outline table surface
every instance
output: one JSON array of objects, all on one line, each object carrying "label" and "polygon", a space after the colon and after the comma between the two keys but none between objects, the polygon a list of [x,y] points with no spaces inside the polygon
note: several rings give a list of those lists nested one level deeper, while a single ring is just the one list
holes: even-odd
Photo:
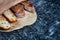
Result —
[{"label": "table surface", "polygon": [[33,4],[34,5],[38,16],[37,20],[34,24],[29,26],[25,26],[24,28],[17,30],[7,33],[3,32],[0,32],[0,40],[60,40],[60,5],[59,0],[54,0],[56,1],[52,0],[30,0]]}]

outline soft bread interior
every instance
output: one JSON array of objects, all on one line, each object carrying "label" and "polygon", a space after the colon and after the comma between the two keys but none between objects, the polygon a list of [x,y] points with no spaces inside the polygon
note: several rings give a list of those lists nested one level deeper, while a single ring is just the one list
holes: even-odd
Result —
[{"label": "soft bread interior", "polygon": [[17,20],[17,18],[11,10],[8,10],[4,12],[3,15],[11,22],[16,22]]},{"label": "soft bread interior", "polygon": [[10,23],[6,20],[4,16],[0,15],[0,28],[7,30],[9,30],[11,27]]},{"label": "soft bread interior", "polygon": [[[12,6],[10,9],[6,10],[3,14],[8,19],[7,21],[9,20],[10,22],[7,22],[10,23],[11,27],[9,30],[0,30],[0,31],[2,31],[2,32],[10,32],[10,31],[13,31],[24,27],[24,26],[27,26],[27,25],[32,25],[33,23],[35,23],[36,19],[37,19],[37,15],[34,8],[34,6],[30,2],[27,1],[25,2],[26,4],[19,3],[19,5],[18,4],[16,6]],[[27,2],[29,3],[27,4]],[[20,4],[22,4],[21,6]],[[13,22],[12,24],[11,22]],[[13,11],[11,12],[11,11]],[[21,16],[19,17],[19,16]],[[7,23],[6,24],[7,25]],[[23,5],[23,6],[22,6]],[[12,9],[11,8],[12,8]],[[12,13],[13,12],[13,13]],[[15,14],[15,15],[14,15]],[[17,21],[16,21],[17,20]],[[15,21],[16,21],[16,22]],[[4,25],[5,25],[5,24]],[[7,27],[6,27],[7,28]]]},{"label": "soft bread interior", "polygon": [[37,15],[36,12],[32,13],[31,13],[27,11],[25,11],[25,15],[26,14],[24,18],[20,18],[19,17],[18,22],[10,24],[15,27],[12,27],[12,29],[8,30],[0,30],[0,31],[4,32],[8,32],[19,29],[24,27],[25,26],[30,25],[34,23],[35,23],[36,19],[37,19]]}]

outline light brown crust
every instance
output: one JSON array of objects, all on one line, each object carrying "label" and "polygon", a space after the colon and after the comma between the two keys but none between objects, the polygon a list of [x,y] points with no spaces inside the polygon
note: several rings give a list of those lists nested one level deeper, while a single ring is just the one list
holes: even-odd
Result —
[{"label": "light brown crust", "polygon": [[[3,14],[5,18],[6,17],[9,22],[13,23],[13,22],[17,22],[17,18],[11,10],[6,10]],[[10,18],[12,16],[12,18]],[[8,13],[8,12],[10,12]],[[10,17],[9,16],[10,16]]]},{"label": "light brown crust", "polygon": [[28,1],[23,1],[21,2],[24,6],[33,7],[32,3]]},{"label": "light brown crust", "polygon": [[22,3],[20,4],[24,5],[25,10],[29,11],[30,12],[34,12],[35,11],[34,7],[31,2],[27,1],[20,2]]},{"label": "light brown crust", "polygon": [[[11,28],[11,25],[10,24],[3,15],[0,15],[0,29],[3,30],[7,30]],[[5,25],[4,26],[4,24],[5,24]]]},{"label": "light brown crust", "polygon": [[[1,3],[0,4],[0,14],[1,14],[6,10],[19,3],[23,1],[26,1],[24,0],[2,0],[4,2]],[[2,1],[0,0],[0,2]]]},{"label": "light brown crust", "polygon": [[[13,31],[24,27],[24,26],[27,26],[27,25],[32,25],[36,20],[37,18],[36,12],[34,11],[34,6],[28,0],[26,0],[26,2],[24,0],[23,3],[20,3],[12,7],[12,8],[10,8],[14,15],[15,14],[15,16],[20,18],[17,18],[17,22],[14,21],[9,22],[11,24],[11,27],[8,27],[8,28],[2,28],[1,26],[0,31],[2,31],[2,32],[10,32],[10,31]],[[9,18],[6,15],[4,17],[6,17],[5,19],[8,19],[7,21],[9,21]],[[26,9],[26,10],[25,10]],[[7,11],[7,10],[6,10]],[[22,16],[23,16],[23,17]],[[21,17],[22,17],[22,18]],[[13,23],[12,23],[13,22]]]},{"label": "light brown crust", "polygon": [[14,6],[10,9],[15,13],[15,15],[18,17],[24,17],[25,15],[24,9],[22,4],[18,4]]},{"label": "light brown crust", "polygon": [[17,22],[17,20],[10,20],[7,16],[3,14],[3,15],[7,20],[8,21],[11,23]]},{"label": "light brown crust", "polygon": [[12,27],[6,28],[0,27],[0,30],[10,30],[11,28]]}]

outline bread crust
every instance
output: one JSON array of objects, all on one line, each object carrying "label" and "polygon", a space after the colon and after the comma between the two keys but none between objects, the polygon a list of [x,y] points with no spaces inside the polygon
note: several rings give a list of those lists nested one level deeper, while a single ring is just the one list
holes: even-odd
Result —
[{"label": "bread crust", "polygon": [[11,10],[6,10],[3,14],[8,20],[9,22],[14,23],[12,22],[17,22],[17,18]]},{"label": "bread crust", "polygon": [[25,14],[24,9],[22,4],[18,4],[14,6],[10,9],[15,13],[15,15],[20,18],[21,18],[25,16]]},{"label": "bread crust", "polygon": [[11,27],[10,23],[9,23],[3,15],[0,15],[0,29],[9,30]]},{"label": "bread crust", "polygon": [[[9,11],[6,10],[3,14],[4,15],[4,19],[6,19],[5,21],[9,23],[6,23],[8,25],[9,24],[10,26],[6,27],[5,26],[2,26],[0,25],[0,31],[2,31],[2,32],[10,32],[10,31],[14,31],[15,30],[23,28],[24,26],[27,26],[27,25],[32,25],[33,23],[35,23],[36,19],[37,19],[37,15],[36,12],[34,11],[34,6],[30,2],[26,2],[22,4],[22,3],[20,3],[12,7],[12,8],[8,9]],[[13,17],[13,19],[16,17],[17,18],[17,21],[16,20],[13,20],[11,21],[11,16]],[[15,17],[14,17],[11,15],[11,13],[14,14]],[[10,12],[11,10],[12,12]],[[9,15],[7,15],[8,13]],[[11,16],[9,16],[10,14]],[[12,9],[10,10],[10,9]],[[5,13],[7,13],[5,14]],[[7,20],[7,19],[9,19]],[[28,0],[27,0],[28,1]],[[24,1],[23,2],[24,2]],[[12,12],[13,12],[13,13]],[[0,22],[1,23],[1,22]],[[5,24],[4,25],[5,25]],[[11,24],[11,25],[10,25]]]},{"label": "bread crust", "polygon": [[20,2],[22,3],[20,4],[24,5],[25,10],[29,11],[30,12],[34,12],[35,11],[34,7],[31,2],[27,1]]}]

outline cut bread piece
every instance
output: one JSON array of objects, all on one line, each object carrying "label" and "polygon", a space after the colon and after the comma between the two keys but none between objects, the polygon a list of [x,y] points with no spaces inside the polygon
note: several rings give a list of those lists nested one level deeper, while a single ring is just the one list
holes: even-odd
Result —
[{"label": "cut bread piece", "polygon": [[20,2],[22,3],[20,4],[24,5],[25,10],[29,11],[30,12],[34,12],[35,11],[34,7],[31,2],[27,1]]},{"label": "cut bread piece", "polygon": [[14,27],[9,30],[0,30],[0,31],[4,32],[8,32],[20,29],[28,25],[31,25],[36,22],[37,18],[37,16],[36,12],[32,13],[27,11],[25,11],[25,17],[21,18],[18,18],[18,22],[13,24],[13,22],[11,26],[14,25]]},{"label": "cut bread piece", "polygon": [[11,26],[8,21],[3,17],[5,16],[0,15],[0,29],[8,30],[12,27]]},{"label": "cut bread piece", "polygon": [[24,9],[22,4],[18,4],[14,6],[10,9],[13,11],[14,11],[16,16],[20,18],[25,16],[25,14]]},{"label": "cut bread piece", "polygon": [[17,17],[10,11],[12,10],[7,10],[2,14],[11,22],[16,22],[17,21]]},{"label": "cut bread piece", "polygon": [[[2,31],[2,32],[10,32],[10,31],[13,31],[18,29],[20,29],[26,26],[28,26],[31,25],[36,22],[37,19],[37,15],[33,5],[29,1],[27,2],[27,1],[24,1],[23,3],[20,3],[12,7],[12,8],[10,8],[12,12],[14,12],[15,16],[17,16],[17,22],[14,22],[14,23],[10,23],[11,26],[11,29],[10,30],[0,30],[0,31]],[[7,11],[3,13],[6,13],[6,14],[9,13],[11,15],[10,13],[11,13],[10,11],[9,12]],[[7,17],[5,16],[7,19],[9,19],[11,16],[7,16]],[[21,17],[23,17],[22,19]],[[25,2],[25,3],[24,2]],[[8,18],[7,17],[8,17]],[[7,20],[8,21],[8,20]]]}]

